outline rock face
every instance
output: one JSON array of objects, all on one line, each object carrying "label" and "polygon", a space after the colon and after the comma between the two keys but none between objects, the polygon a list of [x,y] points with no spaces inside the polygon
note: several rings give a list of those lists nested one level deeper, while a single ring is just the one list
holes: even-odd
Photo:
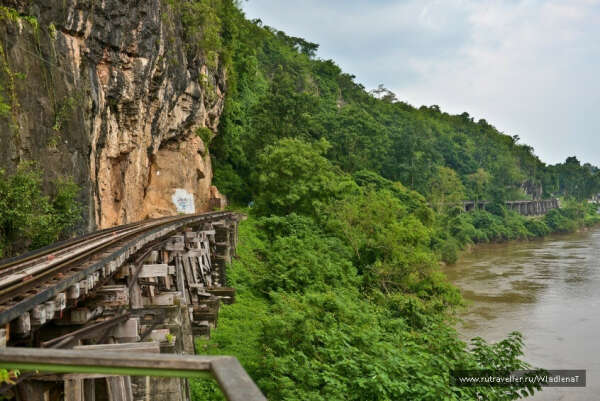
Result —
[{"label": "rock face", "polygon": [[48,181],[61,176],[72,176],[84,190],[82,199],[87,208],[86,229],[102,228],[152,217],[177,214],[177,204],[172,196],[179,190],[193,197],[192,208],[197,212],[209,210],[212,198],[221,197],[211,184],[212,172],[208,148],[202,139],[215,135],[223,107],[225,72],[217,60],[210,60],[201,51],[187,45],[187,38],[175,8],[160,0],[0,0],[0,39],[3,51],[0,55],[0,92],[8,110],[0,115],[0,167],[11,171],[22,160],[35,160],[44,170]]}]

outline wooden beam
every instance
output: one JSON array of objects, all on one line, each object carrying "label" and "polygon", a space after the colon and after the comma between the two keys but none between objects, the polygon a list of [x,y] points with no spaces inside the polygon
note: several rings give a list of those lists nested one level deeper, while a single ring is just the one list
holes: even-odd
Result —
[{"label": "wooden beam", "polygon": [[228,400],[233,401],[266,401],[266,399],[239,363],[236,358],[227,356],[207,356],[145,353],[135,353],[50,349],[16,348],[8,347],[0,352],[0,368],[28,370],[62,373],[91,373],[148,376],[177,377],[205,377],[206,372],[210,372],[217,380]]},{"label": "wooden beam", "polygon": [[153,341],[148,342],[130,343],[107,344],[87,345],[80,346],[76,346],[72,349],[78,350],[85,351],[100,351],[121,352],[150,353],[160,353],[160,344]]},{"label": "wooden beam", "polygon": [[64,387],[65,401],[84,401],[83,396],[83,384],[81,379],[71,379],[64,382]]},{"label": "wooden beam", "polygon": [[169,266],[166,264],[146,264],[143,265],[139,274],[137,278],[144,278],[163,277],[167,277],[169,273]]}]

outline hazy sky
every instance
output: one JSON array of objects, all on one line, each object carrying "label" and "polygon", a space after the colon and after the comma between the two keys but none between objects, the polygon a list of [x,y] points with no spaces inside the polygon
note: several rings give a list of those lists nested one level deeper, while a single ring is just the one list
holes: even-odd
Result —
[{"label": "hazy sky", "polygon": [[507,134],[520,136],[523,142],[529,143],[546,163],[562,162],[567,156],[575,155],[582,161],[600,165],[600,0],[347,0],[248,0],[243,6],[249,18],[259,18],[267,25],[320,44],[319,58],[334,60],[344,71],[357,76],[357,81],[371,89],[382,83],[397,94],[398,98],[416,106],[437,104],[445,111],[455,114],[465,111],[477,119],[483,118]]}]

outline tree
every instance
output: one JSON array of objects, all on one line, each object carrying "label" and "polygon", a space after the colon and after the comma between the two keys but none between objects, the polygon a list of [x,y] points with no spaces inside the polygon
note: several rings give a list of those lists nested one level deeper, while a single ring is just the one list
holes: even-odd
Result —
[{"label": "tree", "polygon": [[356,184],[348,176],[344,175],[323,156],[330,146],[328,142],[324,140],[310,144],[297,139],[286,138],[278,141],[274,144],[266,147],[263,153],[259,156],[257,168],[258,172],[256,206],[258,211],[263,214],[286,215],[293,212],[301,214],[313,215],[320,204],[335,198],[356,188]]},{"label": "tree", "polygon": [[383,84],[379,84],[377,89],[373,89],[373,90],[369,92],[376,98],[388,103],[394,103],[398,101],[396,94],[390,90],[386,88],[385,88]]},{"label": "tree", "polygon": [[460,178],[455,171],[447,167],[441,166],[437,168],[437,173],[429,180],[429,198],[434,208],[439,212],[445,212],[449,208],[458,204],[464,199],[465,195],[464,187]]},{"label": "tree", "polygon": [[471,174],[467,176],[467,180],[469,183],[471,188],[471,192],[474,197],[475,202],[478,203],[485,196],[488,186],[491,181],[491,175],[487,171],[482,168],[478,168],[476,172]]}]

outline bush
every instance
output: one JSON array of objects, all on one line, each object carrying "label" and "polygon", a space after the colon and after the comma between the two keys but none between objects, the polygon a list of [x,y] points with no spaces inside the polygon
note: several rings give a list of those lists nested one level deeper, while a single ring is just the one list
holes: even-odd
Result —
[{"label": "bush", "polygon": [[40,170],[32,163],[22,163],[11,176],[0,170],[0,247],[3,251],[3,256],[12,256],[29,249],[35,249],[65,238],[81,219],[81,207],[77,200],[79,188],[71,179],[59,179],[54,184],[54,194],[52,198],[45,195],[42,190],[42,179]]},{"label": "bush", "polygon": [[545,214],[544,221],[549,228],[553,232],[569,232],[573,231],[577,229],[577,222],[566,217],[563,213],[562,209],[554,209]]},{"label": "bush", "polygon": [[458,259],[458,255],[459,247],[455,240],[450,239],[443,244],[440,249],[441,257],[444,262],[448,264],[455,264]]},{"label": "bush", "polygon": [[525,226],[530,233],[535,237],[542,237],[548,235],[551,231],[547,224],[545,223],[544,219],[532,218],[534,219],[526,219]]}]

